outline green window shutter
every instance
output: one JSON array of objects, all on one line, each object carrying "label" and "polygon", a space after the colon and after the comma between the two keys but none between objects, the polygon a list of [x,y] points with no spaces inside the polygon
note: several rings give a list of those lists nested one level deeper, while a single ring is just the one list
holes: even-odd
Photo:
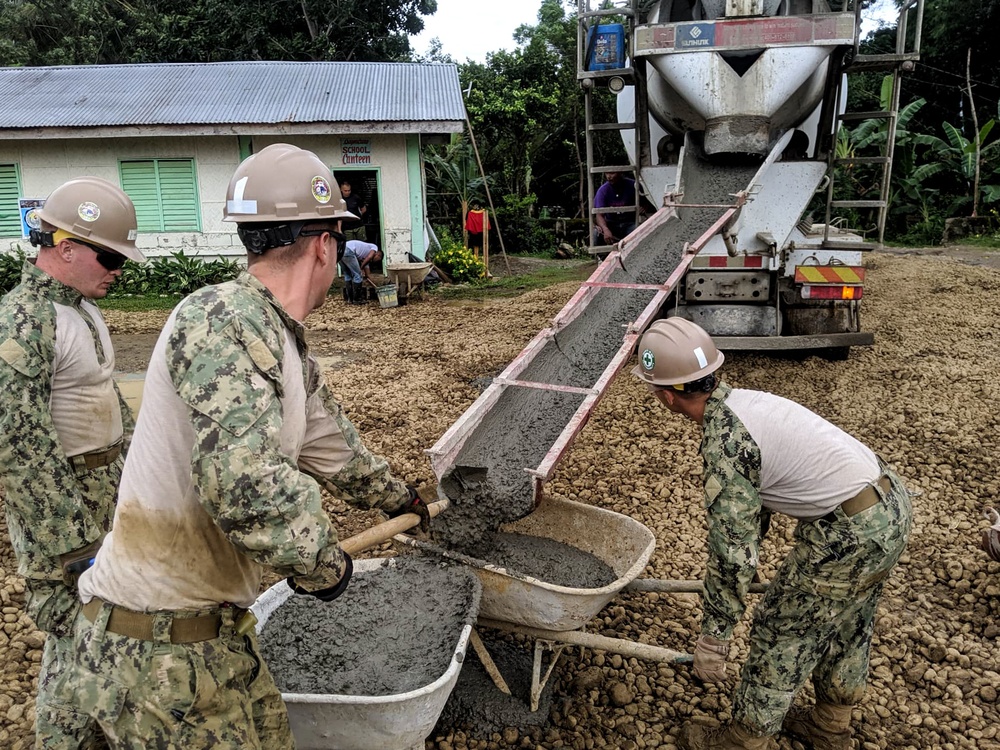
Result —
[{"label": "green window shutter", "polygon": [[120,166],[122,188],[129,196],[135,205],[139,232],[156,232],[163,231],[163,222],[157,185],[155,160],[145,160],[143,161],[121,161]]},{"label": "green window shutter", "polygon": [[139,232],[200,231],[200,214],[193,160],[185,159],[170,160],[149,160],[121,161],[120,168],[123,190],[131,197],[136,208]]},{"label": "green window shutter", "polygon": [[164,231],[199,231],[199,208],[193,160],[161,160],[157,162],[158,170],[158,179]]},{"label": "green window shutter", "polygon": [[0,164],[0,236],[9,237],[22,237],[22,230],[18,202],[20,195],[19,172],[16,164]]}]

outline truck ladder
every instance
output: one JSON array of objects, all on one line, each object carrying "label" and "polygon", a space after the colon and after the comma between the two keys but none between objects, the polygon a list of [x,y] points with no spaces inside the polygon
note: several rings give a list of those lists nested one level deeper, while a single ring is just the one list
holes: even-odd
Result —
[{"label": "truck ladder", "polygon": [[[608,7],[606,0],[578,0],[577,78],[584,92],[585,132],[588,221],[588,247],[591,254],[608,253],[609,247],[594,245],[595,215],[633,213],[634,223],[638,226],[640,213],[640,190],[639,171],[642,165],[650,165],[650,157],[644,64],[634,68],[630,64],[620,68],[590,69],[589,61],[592,44],[597,37],[597,27],[603,20],[623,21],[626,57],[638,18],[638,0],[619,0]],[[635,201],[633,206],[594,208],[595,194],[603,181],[601,176],[608,172],[617,172],[629,175],[635,182]],[[618,94],[611,87],[613,79],[618,79],[613,85],[635,86],[635,116],[631,122],[596,122],[598,106],[595,100]],[[630,163],[617,165],[598,162],[596,141],[599,133],[627,131],[635,131],[636,152]]]},{"label": "truck ladder", "polygon": [[[835,209],[877,209],[877,247],[883,246],[889,200],[902,80],[902,73],[912,71],[919,56],[924,0],[907,0],[900,9],[897,24],[896,52],[889,54],[863,55],[859,53],[860,31],[857,36],[853,55],[846,66],[833,74],[837,76],[835,103],[839,102],[845,93],[846,75],[850,73],[883,70],[890,71],[892,78],[891,91],[887,109],[875,111],[836,112],[835,118],[836,126],[828,157],[828,178],[824,234],[824,246],[835,247],[837,242],[829,237]],[[879,119],[886,120],[886,141],[883,153],[877,156],[837,155],[836,133],[843,124]],[[834,199],[838,168],[865,165],[880,165],[879,194],[878,199]],[[916,14],[913,48],[907,49],[907,22],[911,10]],[[861,3],[857,1],[855,9],[857,29],[861,28]]]}]

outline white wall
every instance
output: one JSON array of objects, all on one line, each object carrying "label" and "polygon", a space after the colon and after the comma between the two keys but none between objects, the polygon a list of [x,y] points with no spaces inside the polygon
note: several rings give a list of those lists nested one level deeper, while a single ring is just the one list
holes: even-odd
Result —
[{"label": "white wall", "polygon": [[[118,161],[124,159],[165,158],[193,158],[198,182],[202,232],[177,232],[139,235],[137,243],[148,257],[164,256],[179,250],[186,254],[210,257],[246,255],[235,232],[235,225],[222,222],[222,214],[229,180],[239,162],[238,139],[234,136],[176,136],[176,137],[14,140],[0,141],[0,163],[19,163],[23,198],[43,198],[69,178],[86,175],[102,177],[120,185]],[[389,262],[404,262],[412,240],[404,135],[371,135],[372,162],[362,168],[379,170],[384,244]],[[273,142],[288,142],[313,151],[335,170],[342,169],[339,135],[325,136],[267,137],[255,136],[252,143],[256,152]],[[2,237],[0,241],[0,252],[20,247],[27,252],[32,252],[27,239]]]}]

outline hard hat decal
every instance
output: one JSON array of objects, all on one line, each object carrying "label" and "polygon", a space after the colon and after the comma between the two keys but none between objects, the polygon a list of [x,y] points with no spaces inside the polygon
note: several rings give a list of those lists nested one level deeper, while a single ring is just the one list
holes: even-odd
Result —
[{"label": "hard hat decal", "polygon": [[234,187],[233,199],[227,201],[227,211],[231,214],[257,214],[257,200],[245,200],[244,195],[247,183],[249,178],[245,176],[240,179]]},{"label": "hard hat decal", "polygon": [[704,368],[708,365],[708,361],[701,347],[697,347],[692,351],[697,360],[700,367]]},{"label": "hard hat decal", "polygon": [[137,230],[135,229],[129,229],[127,239],[129,241],[133,241],[137,239]]},{"label": "hard hat decal", "polygon": [[321,176],[315,176],[312,181],[312,193],[317,202],[324,204],[328,203],[332,196],[331,188],[327,180]]},{"label": "hard hat decal", "polygon": [[78,208],[78,214],[83,221],[94,222],[100,217],[100,208],[95,203],[87,201],[80,204]]},{"label": "hard hat decal", "polygon": [[652,351],[648,348],[642,351],[641,360],[642,365],[645,370],[652,370],[655,363],[655,359]]}]

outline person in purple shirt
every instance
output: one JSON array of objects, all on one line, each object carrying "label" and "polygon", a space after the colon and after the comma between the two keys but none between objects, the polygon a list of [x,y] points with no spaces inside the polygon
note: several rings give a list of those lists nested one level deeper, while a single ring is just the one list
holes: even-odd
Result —
[{"label": "person in purple shirt", "polygon": [[625,177],[619,172],[607,172],[605,176],[606,180],[595,194],[594,208],[625,207],[632,208],[621,213],[598,213],[594,216],[597,227],[595,244],[611,245],[630,234],[636,227],[634,208],[636,204],[636,195],[635,180]]}]

